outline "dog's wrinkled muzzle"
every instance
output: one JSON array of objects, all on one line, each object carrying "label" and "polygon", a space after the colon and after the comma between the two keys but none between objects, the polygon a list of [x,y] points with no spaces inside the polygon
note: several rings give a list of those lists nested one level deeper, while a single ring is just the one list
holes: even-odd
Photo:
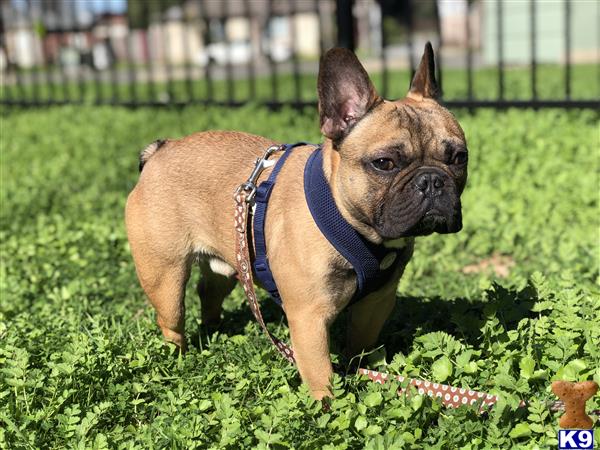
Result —
[{"label": "dog's wrinkled muzzle", "polygon": [[403,190],[396,196],[392,202],[382,206],[375,221],[375,227],[380,235],[385,239],[393,239],[403,237],[428,235],[432,233],[440,233],[444,234],[458,232],[462,227],[462,219],[460,199],[454,181],[444,172],[436,168],[423,168],[417,172]]}]

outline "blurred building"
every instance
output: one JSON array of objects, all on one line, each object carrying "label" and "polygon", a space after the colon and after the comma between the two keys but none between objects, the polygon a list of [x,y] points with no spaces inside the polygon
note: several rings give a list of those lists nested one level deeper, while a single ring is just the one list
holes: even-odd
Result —
[{"label": "blurred building", "polygon": [[[537,1],[535,9],[536,37],[535,51],[537,63],[565,63],[566,21],[568,19],[570,28],[570,52],[571,62],[577,63],[590,62],[598,62],[600,58],[598,46],[599,42],[598,20],[600,16],[600,1],[575,0],[566,2],[552,1]],[[531,59],[531,3],[523,1],[502,1],[503,57],[505,64],[519,65],[528,64]],[[496,64],[498,60],[498,29],[499,17],[498,0],[487,0],[482,2],[483,52],[483,61],[487,64]],[[568,16],[566,10],[567,4],[570,10]]]},{"label": "blurred building", "polygon": [[[15,67],[25,69],[44,66],[75,68],[82,66],[102,70],[115,66],[120,60],[138,66],[158,64],[205,66],[210,62],[218,65],[259,64],[288,61],[294,54],[300,60],[315,61],[323,49],[335,44],[335,0],[203,0],[166,0],[162,1],[130,0],[143,10],[143,19],[140,24],[127,15],[130,5],[124,0],[101,2],[89,0],[0,0],[2,27],[0,47],[0,69]],[[531,1],[502,1],[502,10],[498,10],[498,0],[475,1],[459,0],[355,0],[354,5],[354,24],[357,49],[365,59],[381,56],[384,41],[389,62],[396,66],[405,65],[427,39],[443,44],[445,65],[465,65],[464,51],[468,47],[476,54],[475,65],[495,65],[498,59],[498,26],[500,13],[503,25],[504,63],[509,64],[527,64],[531,59]],[[539,63],[562,63],[565,55],[565,5],[570,5],[571,43],[571,61],[598,61],[597,23],[600,1],[536,1],[536,56]],[[120,9],[92,9],[94,5],[120,5]]]},{"label": "blurred building", "polygon": [[[134,28],[130,26],[126,12],[116,13],[106,12],[95,14],[85,8],[87,0],[44,0],[18,1],[0,0],[0,11],[4,23],[3,44],[6,62],[24,68],[52,64],[72,65],[89,61],[96,69],[103,69],[118,60],[130,60],[137,64],[156,62],[160,63],[205,65],[210,61],[218,63],[245,64],[252,58],[269,57],[276,61],[285,61],[295,52],[299,57],[317,58],[320,52],[319,35],[323,27],[319,19],[321,14],[333,16],[334,1],[304,0],[293,4],[285,1],[254,0],[250,1],[234,0],[227,2],[218,0],[198,1],[186,0],[163,11],[148,11],[148,27]],[[332,26],[327,27],[331,36]]]}]

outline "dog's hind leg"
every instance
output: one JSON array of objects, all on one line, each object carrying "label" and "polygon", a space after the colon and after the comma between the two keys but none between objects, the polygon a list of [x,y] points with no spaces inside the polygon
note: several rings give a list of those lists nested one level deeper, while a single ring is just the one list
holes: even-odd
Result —
[{"label": "dog's hind leg", "polygon": [[190,273],[190,266],[186,261],[179,264],[165,264],[161,261],[154,261],[144,258],[143,262],[136,263],[136,268],[141,285],[157,313],[157,322],[165,339],[176,344],[182,351],[186,351],[185,326],[185,307],[184,303],[185,289]]},{"label": "dog's hind leg", "polygon": [[231,292],[234,288],[237,280],[232,276],[235,271],[227,264],[215,258],[209,260],[201,260],[199,264],[201,273],[197,288],[201,304],[201,317],[203,325],[210,328],[216,328],[220,324],[223,301]]},{"label": "dog's hind leg", "polygon": [[126,207],[126,228],[132,254],[138,278],[142,287],[156,311],[157,315],[157,322],[166,340],[175,343],[182,351],[186,351],[186,343],[184,331],[185,321],[185,308],[184,304],[185,288],[189,278],[191,265],[193,261],[193,254],[186,240],[171,231],[174,227],[168,220],[163,219],[169,215],[160,215],[151,209],[152,204],[145,203],[137,188],[129,196]]}]

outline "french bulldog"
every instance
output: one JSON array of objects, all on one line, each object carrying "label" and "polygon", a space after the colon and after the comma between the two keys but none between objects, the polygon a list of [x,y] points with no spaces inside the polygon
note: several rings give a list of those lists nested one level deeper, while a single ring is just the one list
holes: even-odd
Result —
[{"label": "french bulldog", "polygon": [[[322,145],[322,170],[341,216],[368,242],[386,248],[401,248],[392,273],[376,290],[349,307],[348,351],[351,355],[374,346],[384,324],[395,305],[397,284],[412,254],[415,236],[460,231],[462,224],[460,196],[466,184],[468,154],[464,133],[454,116],[438,102],[439,90],[435,77],[433,49],[428,42],[405,99],[392,101],[381,98],[357,57],[349,49],[330,49],[321,59],[318,78],[319,123],[324,139]],[[158,140],[141,151],[139,180],[127,199],[125,216],[128,238],[140,284],[157,312],[157,322],[165,338],[185,350],[184,315],[184,294],[192,266],[200,265],[201,277],[198,287],[203,325],[214,326],[220,322],[223,301],[236,285],[233,193],[252,171],[257,157],[276,142],[268,138],[235,131],[204,131],[180,139]],[[329,349],[329,327],[339,313],[347,307],[357,289],[357,279],[351,265],[324,236],[311,216],[303,187],[303,172],[314,147],[307,145],[295,149],[281,169],[269,201],[265,232],[269,262],[290,328],[291,341],[300,374],[315,398],[329,397],[332,371]]]}]

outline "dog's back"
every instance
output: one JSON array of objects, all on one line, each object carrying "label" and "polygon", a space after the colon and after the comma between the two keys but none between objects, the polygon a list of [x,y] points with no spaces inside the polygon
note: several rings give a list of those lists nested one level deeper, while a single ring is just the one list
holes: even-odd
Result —
[{"label": "dog's back", "polygon": [[[253,162],[273,141],[257,136],[238,132],[211,131],[198,133],[179,139],[155,141],[143,150],[140,156],[140,179],[128,198],[126,209],[126,220],[128,233],[143,234],[149,239],[160,241],[171,241],[170,236],[181,236],[174,241],[182,241],[178,252],[203,251],[210,253],[216,246],[211,242],[218,239],[220,247],[223,240],[231,240],[230,223],[218,223],[212,214],[205,214],[208,209],[233,207],[232,195],[236,188],[251,171]],[[202,236],[193,236],[181,230],[197,230]],[[205,248],[194,249],[194,245]]]}]

